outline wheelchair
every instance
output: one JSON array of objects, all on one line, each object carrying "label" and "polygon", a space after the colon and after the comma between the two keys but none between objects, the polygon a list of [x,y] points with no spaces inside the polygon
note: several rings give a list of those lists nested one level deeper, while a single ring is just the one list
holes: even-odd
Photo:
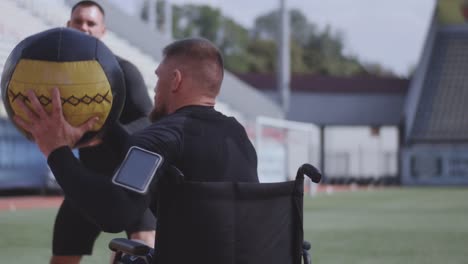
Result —
[{"label": "wheelchair", "polygon": [[185,182],[181,173],[178,180],[158,186],[158,194],[156,240],[154,249],[139,242],[121,238],[112,239],[108,247],[115,252],[114,264],[145,264],[156,263],[160,264],[205,263],[259,264],[263,263],[274,264],[290,264],[311,263],[310,243],[303,240],[303,213],[304,175],[308,176],[314,183],[319,183],[322,176],[316,168],[309,164],[304,164],[298,169],[295,180],[277,183]]}]

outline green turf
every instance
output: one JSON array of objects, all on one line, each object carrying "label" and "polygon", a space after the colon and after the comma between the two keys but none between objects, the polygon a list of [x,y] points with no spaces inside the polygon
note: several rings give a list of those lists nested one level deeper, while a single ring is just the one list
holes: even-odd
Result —
[{"label": "green turf", "polygon": [[[409,189],[394,189],[337,193],[331,195],[321,194],[313,198],[306,198],[304,212],[304,227],[306,239],[312,243],[313,264],[391,264],[424,264],[433,263],[468,264],[468,189],[456,188],[413,188]],[[57,210],[26,210],[28,211],[0,212],[0,263],[47,263],[49,258],[52,224]],[[97,264],[108,263],[109,253],[106,243],[113,237],[121,237],[122,235],[107,234],[100,237],[95,248],[95,255],[85,259],[84,264]]]},{"label": "green turf", "polygon": [[[16,264],[45,263],[49,262],[51,251],[52,228],[57,210],[53,209],[41,210],[24,210],[9,212],[0,211],[0,264],[12,263]],[[107,248],[107,242],[114,237],[124,237],[126,234],[107,234],[103,233],[96,242],[93,256],[85,257],[82,262],[84,264],[108,264],[110,261],[110,252]]]},{"label": "green turf", "polygon": [[454,264],[468,263],[468,189],[458,189],[423,188],[419,189],[402,189],[363,191],[348,193],[336,193],[330,196],[324,194],[305,201],[305,222],[304,227],[306,239],[312,243],[313,263],[317,264],[346,263],[413,264],[422,263],[449,263]]}]

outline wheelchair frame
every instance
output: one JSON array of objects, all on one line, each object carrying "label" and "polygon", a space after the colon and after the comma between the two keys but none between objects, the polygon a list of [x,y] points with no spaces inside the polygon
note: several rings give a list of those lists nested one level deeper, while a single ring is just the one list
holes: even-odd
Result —
[{"label": "wheelchair frame", "polygon": [[[151,264],[153,259],[154,249],[140,242],[123,238],[115,238],[110,241],[109,246],[110,250],[116,252],[113,264]],[[307,176],[315,183],[319,183],[322,177],[321,173],[313,166],[309,164],[303,164],[298,170],[296,176],[296,186],[299,181],[303,182],[305,174]],[[303,241],[302,248],[302,259],[304,264],[311,264],[311,256],[309,252],[311,245],[308,241]],[[302,224],[302,218],[301,220],[301,226]]]}]

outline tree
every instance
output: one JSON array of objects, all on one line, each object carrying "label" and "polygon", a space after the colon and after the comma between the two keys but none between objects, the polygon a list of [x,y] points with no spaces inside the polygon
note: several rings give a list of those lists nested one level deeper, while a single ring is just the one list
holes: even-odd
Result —
[{"label": "tree", "polygon": [[174,16],[174,38],[180,38],[197,36],[207,38],[218,46],[223,54],[225,61],[226,68],[231,71],[240,72],[246,72],[249,68],[248,64],[250,60],[246,50],[248,45],[249,39],[248,31],[233,20],[223,16],[220,10],[204,5],[184,5],[175,7],[173,12]]},{"label": "tree", "polygon": [[[340,32],[333,32],[331,27],[327,26],[322,32],[319,32],[316,25],[308,21],[304,14],[299,10],[293,9],[290,11],[291,55],[291,71],[294,73],[311,73],[329,75],[352,75],[365,73],[365,69],[362,67],[357,59],[348,57],[343,54],[344,47],[343,40],[343,34]],[[255,24],[252,35],[254,39],[261,39],[264,41],[271,41],[275,42],[277,39],[279,11],[272,11],[255,19]]]},{"label": "tree", "polygon": [[266,40],[257,39],[250,41],[247,50],[247,54],[248,52],[250,58],[248,68],[248,72],[267,73],[275,72],[276,68],[276,44],[270,40]]},{"label": "tree", "polygon": [[[302,13],[302,12],[296,9],[292,9],[289,13],[290,19],[290,28],[291,38],[295,41],[302,46],[306,44],[310,37],[311,36],[317,34],[317,25],[308,22],[306,17]],[[268,13],[259,17],[255,20],[255,24],[252,32],[253,32],[252,36],[255,38],[268,39],[276,41],[278,38],[278,31],[279,11],[272,11]]]},{"label": "tree", "polygon": [[[226,68],[231,71],[241,73],[250,72],[271,73],[276,71],[277,56],[278,28],[279,11],[271,11],[257,18],[253,29],[248,30],[230,18],[224,16],[220,10],[206,5],[200,5],[186,4],[188,5],[173,6],[173,35],[176,39],[188,37],[205,37],[217,45],[223,54]],[[320,31],[314,23],[308,21],[306,16],[299,10],[293,8],[290,12],[291,54],[291,72],[296,73],[351,76],[349,75],[368,74],[387,75],[392,73],[377,64],[362,64],[357,57],[344,54],[344,35],[338,31],[333,31],[329,25]],[[158,25],[161,26],[163,16],[161,2],[158,1]]]},{"label": "tree", "polygon": [[[153,10],[156,12],[156,22],[155,28],[161,30],[165,20],[164,5],[167,3],[162,1],[157,1],[156,4],[155,9],[157,10]],[[142,7],[140,14],[141,17],[143,21],[148,21],[149,17],[149,5],[148,1],[144,1]]]}]

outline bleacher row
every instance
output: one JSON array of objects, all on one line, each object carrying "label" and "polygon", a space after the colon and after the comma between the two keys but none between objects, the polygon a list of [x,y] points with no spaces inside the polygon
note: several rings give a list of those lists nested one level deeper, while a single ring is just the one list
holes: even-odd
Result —
[{"label": "bleacher row", "polygon": [[[33,34],[55,27],[65,26],[70,14],[70,7],[65,4],[64,0],[2,0],[0,3],[0,9],[2,14],[0,17],[0,72],[3,72],[4,63],[12,50],[21,40]],[[111,31],[108,30],[103,42],[116,54],[125,58],[135,64],[140,69],[148,89],[150,96],[153,97],[154,93],[153,89],[157,80],[154,71],[158,64],[152,57],[144,53],[124,39],[119,37]],[[5,109],[0,102],[0,116],[5,116]]]},{"label": "bleacher row", "polygon": [[466,116],[468,112],[468,76],[466,72],[468,68],[468,30],[452,30],[441,31],[436,37],[432,53],[429,64],[431,65],[426,75],[426,78],[417,110],[412,132],[410,136],[411,142],[418,143],[468,141],[468,124]]}]

